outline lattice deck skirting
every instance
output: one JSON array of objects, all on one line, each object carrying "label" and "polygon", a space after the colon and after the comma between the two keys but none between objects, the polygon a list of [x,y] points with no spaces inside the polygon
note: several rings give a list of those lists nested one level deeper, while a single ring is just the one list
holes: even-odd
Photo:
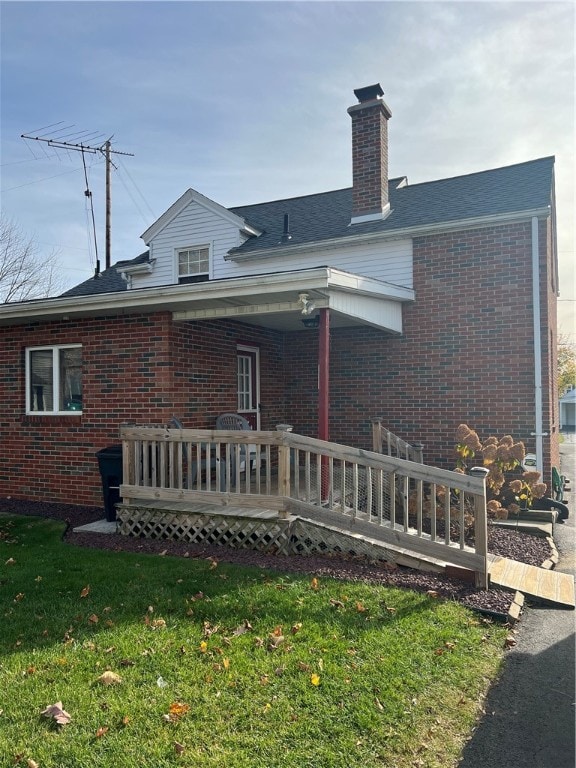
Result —
[{"label": "lattice deck skirting", "polygon": [[225,546],[237,549],[250,549],[266,553],[307,555],[332,553],[353,556],[363,556],[375,561],[397,561],[396,554],[376,543],[291,516],[287,519],[266,519],[229,515],[219,513],[171,511],[135,505],[118,505],[117,510],[118,533],[134,537],[178,540],[196,544],[207,544]]}]

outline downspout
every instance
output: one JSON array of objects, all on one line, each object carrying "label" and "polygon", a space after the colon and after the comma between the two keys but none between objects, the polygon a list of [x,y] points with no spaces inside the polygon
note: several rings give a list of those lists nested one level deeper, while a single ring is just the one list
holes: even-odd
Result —
[{"label": "downspout", "polygon": [[534,359],[535,414],[535,432],[531,434],[535,436],[536,448],[536,467],[543,477],[543,410],[542,387],[542,356],[541,333],[540,286],[540,264],[538,222],[538,217],[533,217],[531,221],[532,227],[532,283],[533,317]]}]

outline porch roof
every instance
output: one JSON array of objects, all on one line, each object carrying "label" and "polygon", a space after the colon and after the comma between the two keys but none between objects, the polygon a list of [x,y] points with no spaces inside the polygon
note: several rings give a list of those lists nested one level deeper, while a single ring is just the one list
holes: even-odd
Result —
[{"label": "porch roof", "polygon": [[414,292],[409,289],[329,267],[213,281],[194,284],[178,285],[83,296],[66,296],[0,305],[0,326],[113,315],[160,311],[172,312],[175,320],[184,321],[230,319],[280,330],[304,330],[301,294],[307,294],[307,299],[316,309],[327,308],[331,309],[331,322],[334,327],[368,325],[394,333],[402,333],[402,302],[414,301]]}]

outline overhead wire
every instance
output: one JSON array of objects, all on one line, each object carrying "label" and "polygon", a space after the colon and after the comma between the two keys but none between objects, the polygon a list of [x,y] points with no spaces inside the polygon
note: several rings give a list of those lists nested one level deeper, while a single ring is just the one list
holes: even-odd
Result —
[{"label": "overhead wire", "polygon": [[122,169],[128,177],[135,189],[138,193],[146,206],[152,217],[156,218],[156,215],[148,203],[147,199],[146,199],[124,164],[120,157],[119,164]]},{"label": "overhead wire", "polygon": [[[92,224],[94,239],[95,261],[95,265],[96,274],[100,273],[99,266],[98,250],[96,232],[96,228],[92,193],[89,188],[87,169],[85,159],[85,153],[83,150],[81,153],[86,185],[85,195],[90,206]],[[90,238],[88,238],[88,239],[90,243]]]}]

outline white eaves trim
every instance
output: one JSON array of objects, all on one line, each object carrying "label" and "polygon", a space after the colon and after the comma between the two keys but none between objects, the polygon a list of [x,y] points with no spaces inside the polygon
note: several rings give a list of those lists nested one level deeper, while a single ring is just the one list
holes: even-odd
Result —
[{"label": "white eaves trim", "polygon": [[177,216],[191,203],[195,203],[234,225],[247,234],[256,236],[262,233],[247,224],[245,220],[230,211],[214,201],[206,197],[190,187],[180,198],[141,235],[141,237],[147,245]]},{"label": "white eaves trim", "polygon": [[4,325],[42,320],[49,321],[112,314],[127,314],[136,312],[167,311],[173,312],[190,310],[195,303],[236,299],[252,302],[254,297],[266,294],[272,301],[274,293],[322,291],[328,291],[332,288],[401,302],[414,300],[415,295],[413,290],[327,267],[204,282],[196,284],[174,285],[157,288],[140,289],[95,295],[60,297],[0,305],[0,324]]},{"label": "white eaves trim", "polygon": [[364,234],[351,234],[345,237],[328,239],[321,241],[313,241],[305,243],[244,252],[240,249],[236,248],[226,254],[225,260],[237,262],[265,259],[271,256],[282,256],[312,250],[316,252],[354,244],[381,241],[389,241],[438,233],[474,229],[523,220],[530,220],[534,217],[545,218],[551,215],[550,205],[537,209],[457,220]]},{"label": "white eaves trim", "polygon": [[132,265],[128,264],[124,266],[120,266],[115,269],[121,276],[127,275],[131,276],[137,274],[148,274],[152,273],[154,264],[156,260],[152,258],[150,261]]}]

